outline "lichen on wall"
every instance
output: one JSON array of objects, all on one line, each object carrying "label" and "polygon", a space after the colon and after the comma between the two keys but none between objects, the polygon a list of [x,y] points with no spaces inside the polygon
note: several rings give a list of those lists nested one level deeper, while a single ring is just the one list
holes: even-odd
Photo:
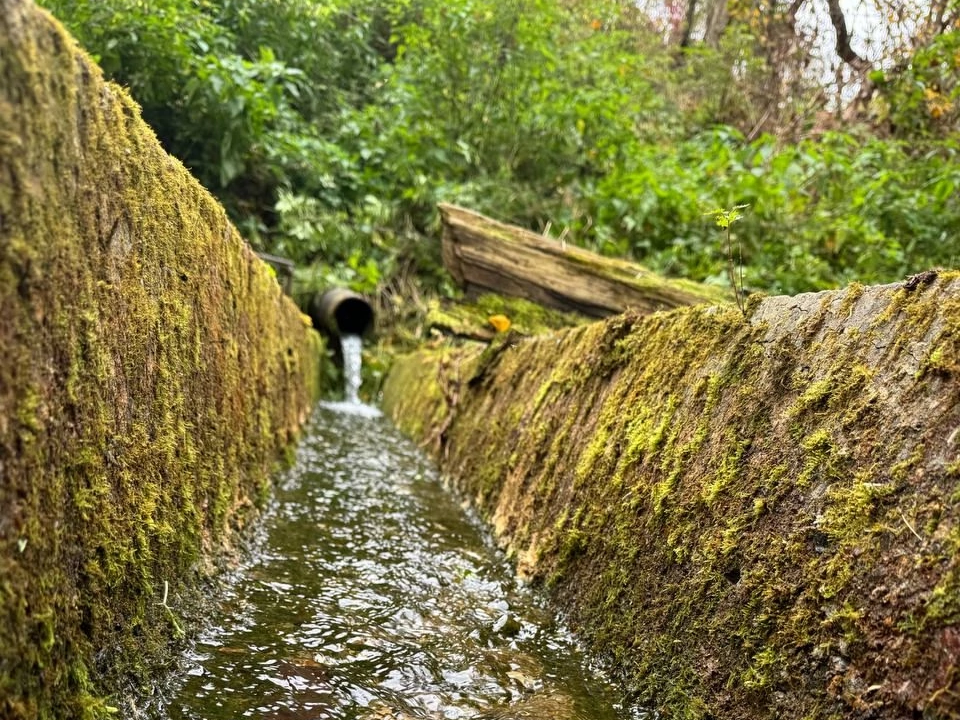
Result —
[{"label": "lichen on wall", "polygon": [[628,315],[543,336],[502,338],[487,347],[425,351],[397,360],[384,387],[385,407],[399,425],[433,451],[454,484],[477,505],[524,576],[548,589],[575,628],[624,683],[636,701],[668,718],[952,718],[960,716],[960,347],[960,273],[926,273],[902,284],[752,301],[746,320],[733,308],[694,307],[643,317]]},{"label": "lichen on wall", "polygon": [[288,452],[317,392],[320,340],[228,221],[222,209],[177,161],[165,154],[125,90],[104,81],[100,72],[54,19],[27,0],[0,0],[0,718],[92,718],[127,709],[117,691],[156,663],[179,628],[182,603],[268,493],[271,469]]}]

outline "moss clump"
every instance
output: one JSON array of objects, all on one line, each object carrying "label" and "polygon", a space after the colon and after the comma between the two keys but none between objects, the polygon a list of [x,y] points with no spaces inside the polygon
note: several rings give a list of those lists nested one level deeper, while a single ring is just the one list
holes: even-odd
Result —
[{"label": "moss clump", "polygon": [[484,293],[472,302],[457,302],[434,300],[429,305],[425,322],[428,333],[435,333],[484,340],[492,339],[496,331],[489,321],[491,316],[502,315],[509,319],[511,329],[525,335],[543,334],[557,329],[583,324],[587,319],[573,313],[566,313],[546,308],[527,300]]},{"label": "moss clump", "polygon": [[219,552],[229,547],[265,492],[273,466],[293,440],[316,395],[320,341],[226,219],[222,209],[157,142],[124,90],[103,81],[100,72],[53,19],[26,0],[0,0],[0,329],[0,683],[0,718],[97,718],[119,709],[128,689],[164,656],[189,598]]},{"label": "moss clump", "polygon": [[960,714],[960,643],[954,626],[960,614],[960,510],[957,486],[960,374],[957,362],[960,273],[941,273],[935,282],[914,289],[891,285],[753,302],[748,320],[725,308],[689,308],[642,317],[633,315],[515,342],[485,360],[474,351],[448,351],[442,364],[466,367],[455,403],[434,401],[438,362],[422,353],[398,361],[396,380],[416,402],[397,401],[388,376],[386,409],[422,438],[442,422],[443,435],[431,446],[458,487],[476,502],[525,576],[548,586],[575,628],[606,658],[637,699],[670,718],[948,718]]}]

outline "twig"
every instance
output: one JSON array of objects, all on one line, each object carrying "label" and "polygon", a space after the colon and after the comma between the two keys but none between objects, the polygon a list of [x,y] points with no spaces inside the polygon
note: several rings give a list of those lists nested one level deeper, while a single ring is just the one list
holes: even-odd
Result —
[{"label": "twig", "polygon": [[447,363],[443,363],[438,367],[437,381],[447,407],[447,413],[443,420],[434,430],[429,437],[425,439],[421,446],[426,447],[435,444],[435,451],[438,455],[442,449],[445,453],[449,449],[444,447],[444,436],[454,421],[455,413],[460,397],[460,363],[458,358],[454,372],[456,376],[453,380],[447,378],[443,371]]},{"label": "twig", "polygon": [[924,539],[920,536],[911,524],[909,523],[902,510],[899,510],[900,515],[902,520],[906,526],[911,532],[922,544],[925,543]]}]

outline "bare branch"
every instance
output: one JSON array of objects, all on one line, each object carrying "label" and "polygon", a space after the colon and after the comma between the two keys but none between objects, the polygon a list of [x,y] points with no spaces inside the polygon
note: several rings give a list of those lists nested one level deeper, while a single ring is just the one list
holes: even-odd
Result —
[{"label": "bare branch", "polygon": [[827,0],[829,9],[830,19],[836,33],[836,52],[843,61],[859,72],[865,73],[872,69],[871,64],[854,50],[850,43],[850,36],[844,15],[838,0]]}]

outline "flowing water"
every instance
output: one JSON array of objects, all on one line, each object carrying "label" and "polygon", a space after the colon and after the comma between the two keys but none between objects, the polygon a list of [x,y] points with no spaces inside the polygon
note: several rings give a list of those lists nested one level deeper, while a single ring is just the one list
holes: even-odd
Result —
[{"label": "flowing water", "polygon": [[349,404],[359,404],[359,391],[362,380],[362,339],[355,335],[343,335],[340,340],[343,359],[343,365],[345,393],[344,401]]},{"label": "flowing water", "polygon": [[259,553],[224,593],[216,622],[196,643],[184,681],[164,702],[159,715],[168,720],[302,719],[393,720],[456,718],[535,718],[539,720],[617,720],[640,717],[616,705],[618,695],[591,667],[583,653],[532,592],[516,582],[508,565],[490,544],[477,522],[450,496],[423,455],[374,412],[349,412],[364,407],[340,403],[319,408],[299,449],[297,463],[281,480]]}]

